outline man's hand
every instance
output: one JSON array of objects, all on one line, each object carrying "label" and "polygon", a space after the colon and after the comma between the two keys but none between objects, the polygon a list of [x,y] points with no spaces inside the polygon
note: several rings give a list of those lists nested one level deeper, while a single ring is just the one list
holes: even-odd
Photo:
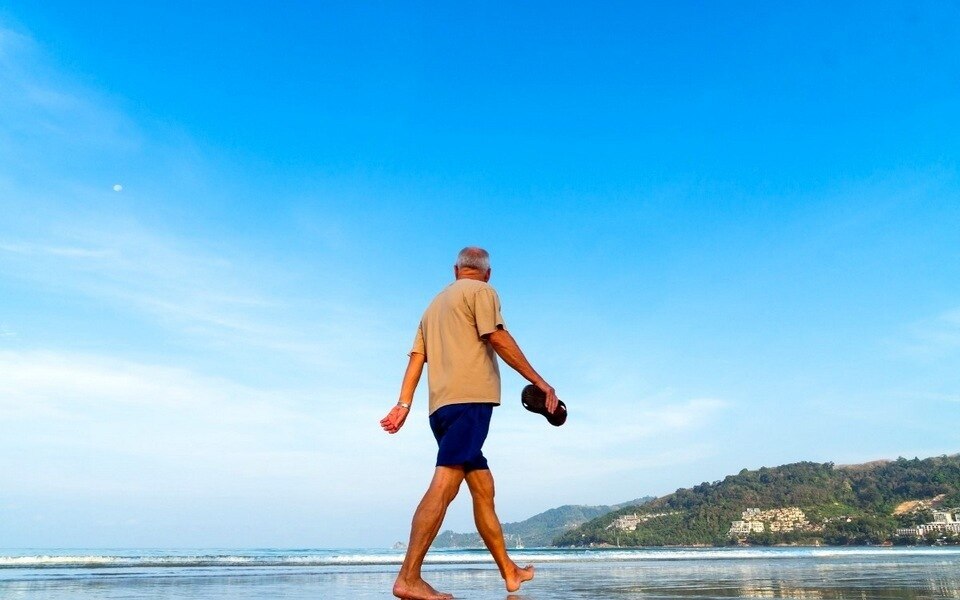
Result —
[{"label": "man's hand", "polygon": [[559,400],[556,394],[555,389],[548,384],[543,380],[541,380],[535,384],[538,388],[546,394],[545,406],[549,414],[553,414],[559,404]]},{"label": "man's hand", "polygon": [[[423,354],[416,352],[410,352],[409,361],[403,379],[399,401],[380,422],[381,427],[387,432],[391,434],[397,433],[403,425],[409,413],[409,405],[413,402],[414,393],[419,382],[426,359]],[[405,408],[400,403],[407,404]]]},{"label": "man's hand", "polygon": [[380,422],[381,427],[389,434],[394,434],[398,432],[403,425],[409,413],[409,409],[399,405],[394,406],[386,416]]}]

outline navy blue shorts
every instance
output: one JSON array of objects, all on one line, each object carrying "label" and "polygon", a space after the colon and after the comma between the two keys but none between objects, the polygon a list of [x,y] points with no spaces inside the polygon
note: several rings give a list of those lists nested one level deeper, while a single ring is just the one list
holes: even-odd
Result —
[{"label": "navy blue shorts", "polygon": [[486,403],[468,403],[443,406],[430,415],[429,419],[431,428],[439,446],[436,466],[462,466],[465,472],[488,469],[487,461],[482,452],[482,446],[488,434],[494,404]]}]

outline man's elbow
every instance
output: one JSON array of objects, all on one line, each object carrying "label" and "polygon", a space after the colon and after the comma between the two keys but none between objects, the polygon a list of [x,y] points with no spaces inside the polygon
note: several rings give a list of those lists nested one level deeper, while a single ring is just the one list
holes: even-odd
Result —
[{"label": "man's elbow", "polygon": [[486,336],[486,341],[490,344],[493,349],[499,353],[500,351],[508,346],[512,338],[509,333],[504,329],[500,328]]}]

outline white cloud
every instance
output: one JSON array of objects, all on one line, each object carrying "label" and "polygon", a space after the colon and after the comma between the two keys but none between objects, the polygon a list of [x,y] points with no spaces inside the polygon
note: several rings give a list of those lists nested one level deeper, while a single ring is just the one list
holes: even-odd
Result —
[{"label": "white cloud", "polygon": [[[47,485],[82,493],[87,489],[122,488],[126,485],[145,490],[157,486],[157,479],[200,488],[235,477],[252,478],[297,479],[307,475],[317,475],[317,466],[327,464],[338,453],[337,407],[322,407],[297,390],[260,389],[182,369],[95,356],[46,352],[1,351],[0,356],[0,420],[6,425],[1,449],[6,472],[18,482],[18,492]],[[33,456],[30,462],[17,461],[17,455]],[[196,474],[211,478],[206,484]],[[148,470],[135,468],[139,462]]]},{"label": "white cloud", "polygon": [[620,402],[613,404],[604,404],[599,401],[584,403],[588,408],[582,412],[588,427],[598,429],[597,433],[602,433],[603,439],[615,443],[622,443],[650,438],[671,436],[700,429],[711,424],[716,417],[717,413],[728,406],[727,402],[714,398],[698,398],[677,402],[658,398],[653,401]]},{"label": "white cloud", "polygon": [[137,412],[130,418],[146,420],[149,413],[178,413],[194,427],[201,428],[241,424],[271,425],[286,419],[303,418],[300,413],[290,408],[288,396],[282,392],[250,388],[227,380],[199,375],[186,369],[145,364],[96,356],[34,351],[26,352],[4,351],[0,353],[0,407],[7,412],[8,419],[14,413],[26,418],[55,413],[63,418],[84,420],[96,418],[124,408],[134,408]]},{"label": "white cloud", "polygon": [[122,312],[135,312],[161,326],[220,348],[254,348],[285,356],[315,367],[347,369],[352,363],[343,356],[359,356],[374,347],[386,328],[377,316],[360,306],[337,300],[334,289],[324,298],[291,299],[295,292],[282,289],[283,269],[274,264],[258,268],[237,248],[212,253],[202,245],[174,236],[157,234],[128,219],[109,223],[86,223],[76,218],[70,228],[36,232],[32,241],[7,240],[0,242],[0,272],[32,282],[55,294],[81,294]]},{"label": "white cloud", "polygon": [[43,246],[35,244],[25,243],[0,243],[0,251],[18,255],[31,256],[48,256],[83,259],[109,258],[113,253],[108,250],[92,248],[57,246]]}]

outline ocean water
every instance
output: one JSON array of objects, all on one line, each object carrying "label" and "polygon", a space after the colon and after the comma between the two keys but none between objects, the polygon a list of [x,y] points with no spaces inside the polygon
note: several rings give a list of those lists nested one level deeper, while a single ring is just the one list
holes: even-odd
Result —
[{"label": "ocean water", "polygon": [[[517,563],[537,565],[537,577],[516,594],[507,594],[494,564],[484,550],[431,550],[424,571],[425,578],[439,590],[453,593],[457,598],[529,600],[564,599],[724,599],[733,598],[888,599],[960,598],[960,547],[935,548],[765,548],[697,549],[523,549],[510,552]],[[302,598],[333,600],[387,598],[403,553],[390,550],[343,549],[161,550],[124,550],[0,549],[0,598],[63,599],[241,599]]]}]

